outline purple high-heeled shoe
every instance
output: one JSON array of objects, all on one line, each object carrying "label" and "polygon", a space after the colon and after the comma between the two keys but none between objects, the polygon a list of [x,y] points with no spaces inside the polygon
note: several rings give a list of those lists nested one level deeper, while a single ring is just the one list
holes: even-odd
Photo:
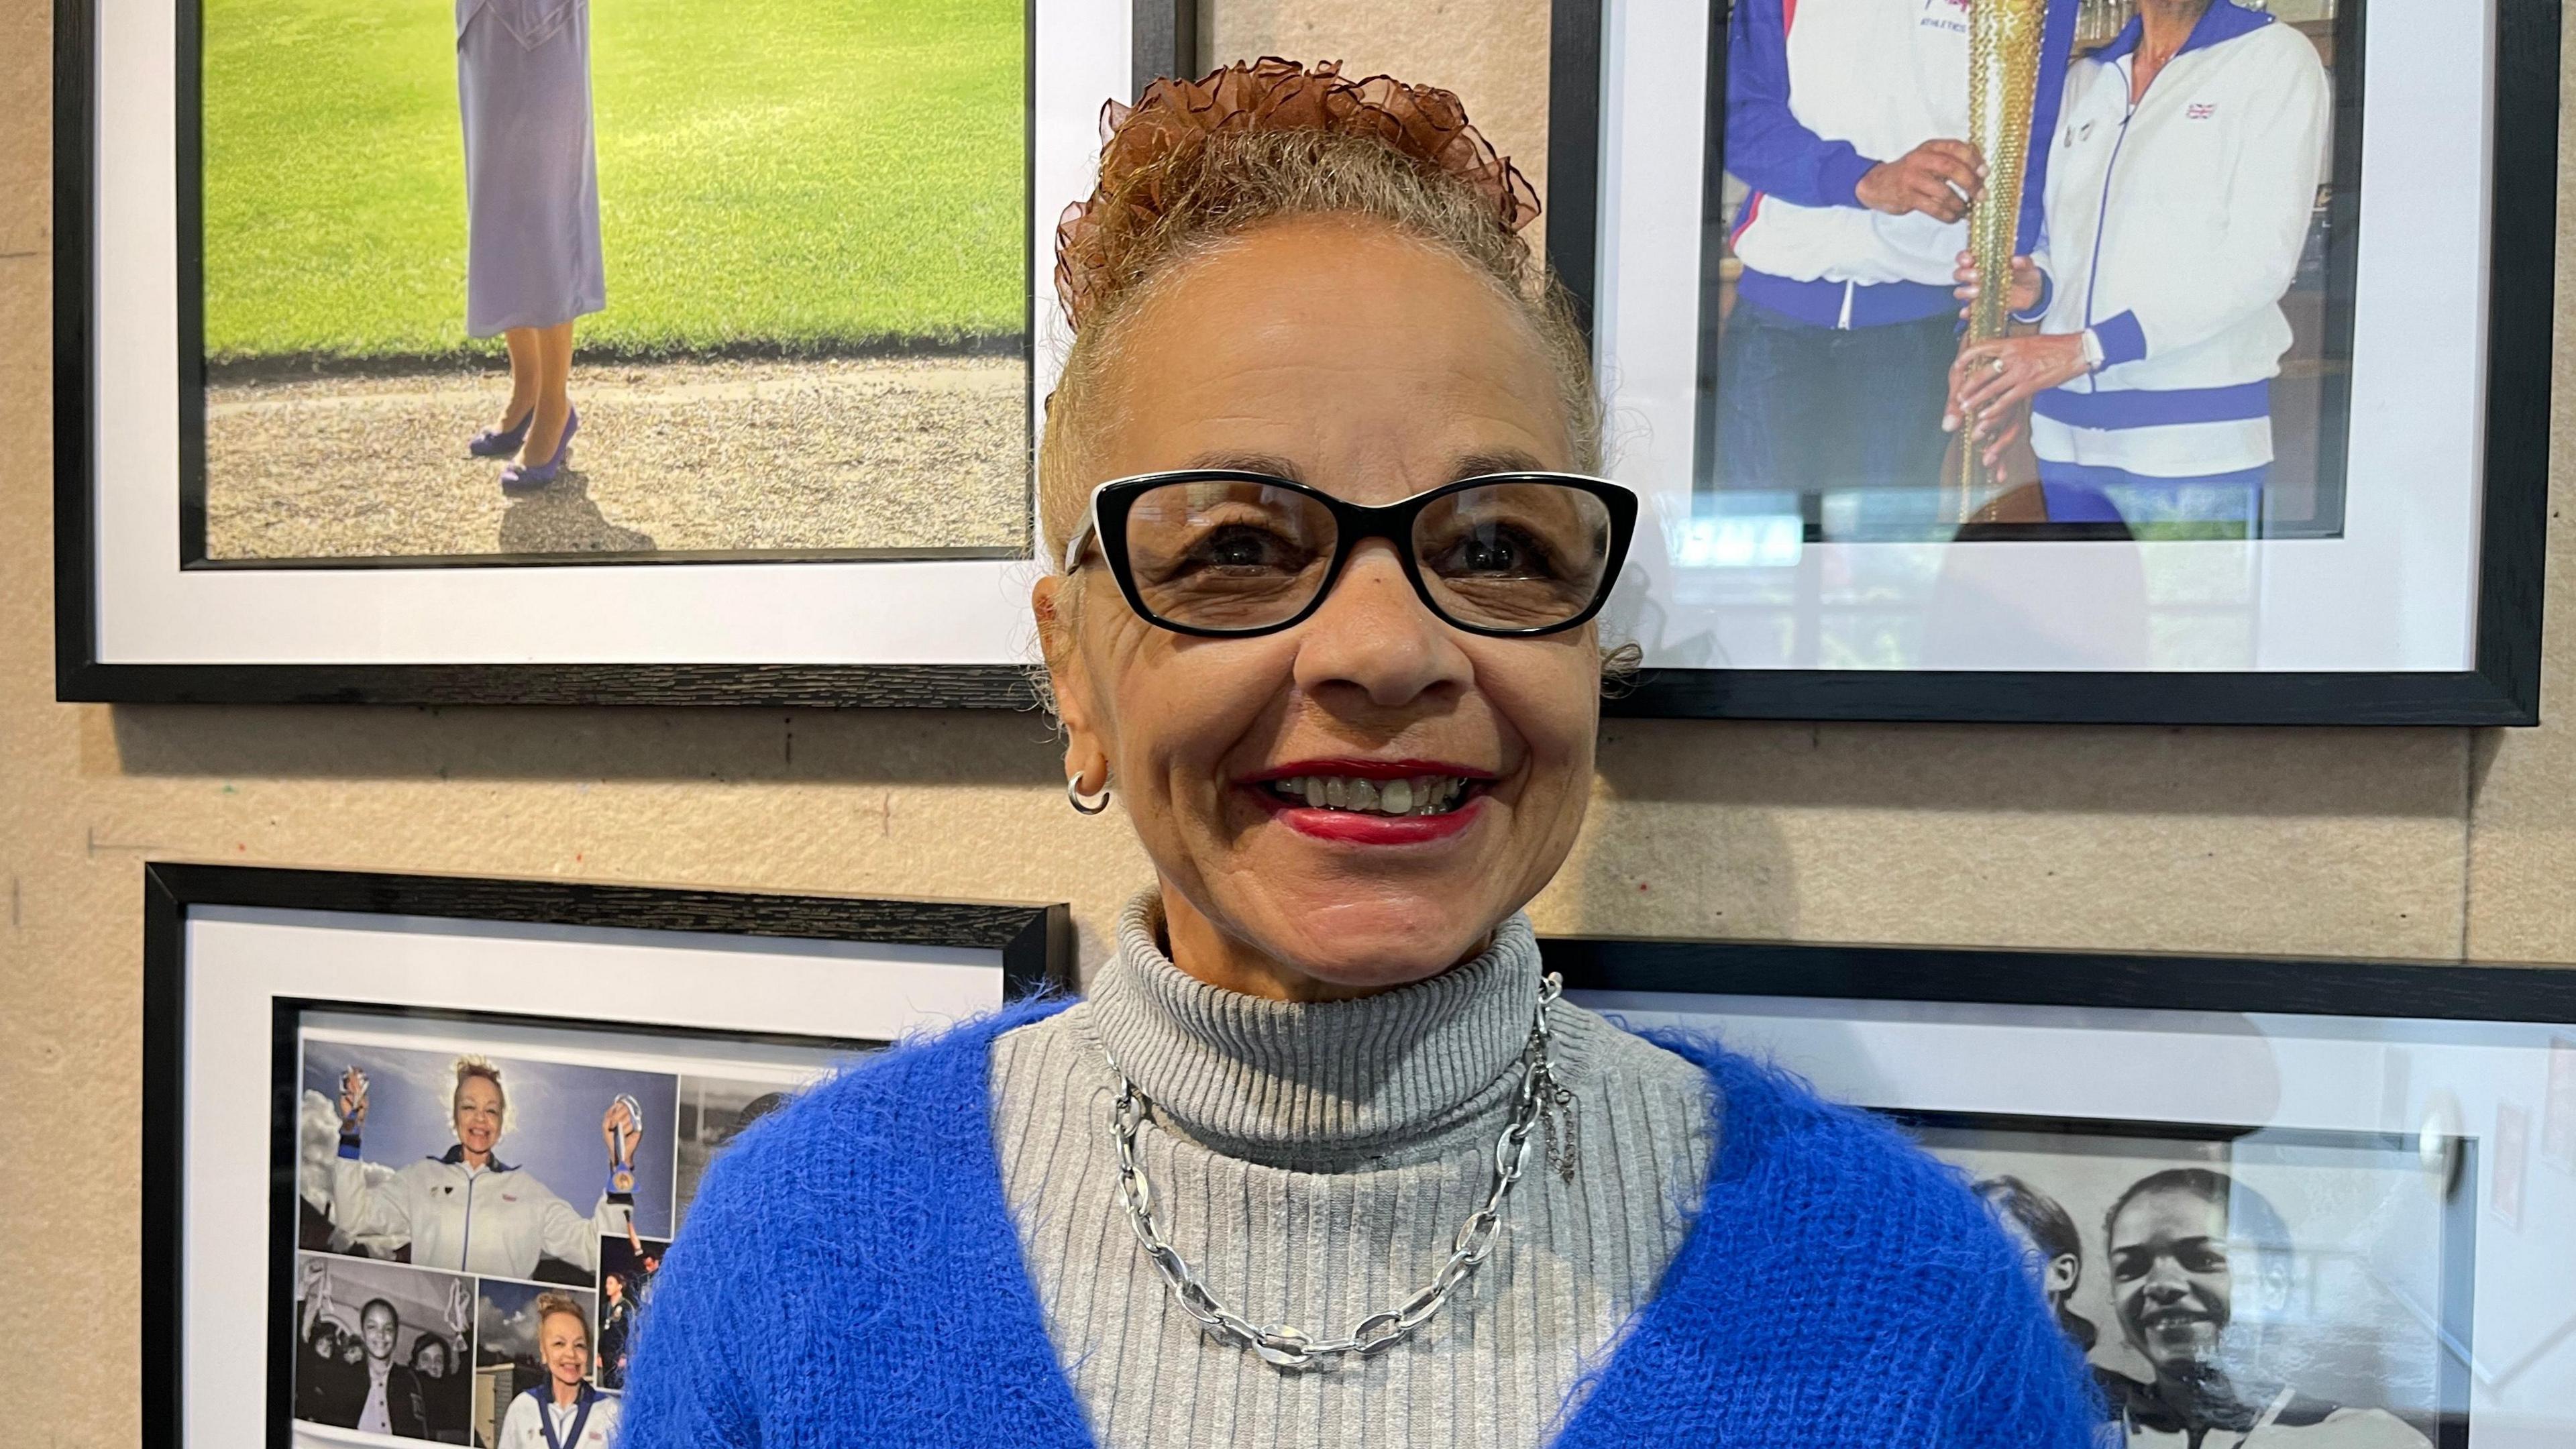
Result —
[{"label": "purple high-heeled shoe", "polygon": [[510,494],[538,491],[553,483],[566,463],[570,445],[578,428],[578,407],[569,407],[566,425],[553,456],[543,463],[535,465],[510,464],[501,472],[500,483],[503,493]]},{"label": "purple high-heeled shoe", "polygon": [[469,441],[469,454],[476,457],[507,457],[517,452],[522,445],[533,422],[535,410],[533,404],[518,425],[509,429],[484,428]]}]

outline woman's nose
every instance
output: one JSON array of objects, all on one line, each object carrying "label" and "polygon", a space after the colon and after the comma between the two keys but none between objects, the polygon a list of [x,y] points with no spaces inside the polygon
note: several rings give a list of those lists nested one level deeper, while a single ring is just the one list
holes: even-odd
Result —
[{"label": "woman's nose", "polygon": [[1311,694],[1324,694],[1338,687],[1359,690],[1375,707],[1396,708],[1441,688],[1464,686],[1473,672],[1455,632],[1427,609],[1407,579],[1393,546],[1384,540],[1368,540],[1357,548],[1317,612],[1302,626],[1296,669],[1297,683]]}]

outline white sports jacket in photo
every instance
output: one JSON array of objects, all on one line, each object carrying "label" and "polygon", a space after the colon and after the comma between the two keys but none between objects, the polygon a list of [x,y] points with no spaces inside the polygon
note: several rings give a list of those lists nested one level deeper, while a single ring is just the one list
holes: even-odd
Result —
[{"label": "white sports jacket in photo", "polygon": [[2040,330],[2052,334],[2094,333],[2106,365],[2033,401],[2032,442],[2042,462],[2112,470],[2153,479],[2216,477],[2262,468],[2273,458],[2268,392],[2293,335],[2279,303],[2295,277],[2322,177],[2331,110],[2329,80],[2313,44],[2293,27],[2225,0],[2216,0],[2134,109],[2128,99],[2139,24],[2077,66],[2068,83],[2045,195],[2045,246],[2037,258],[2049,278]]},{"label": "white sports jacket in photo", "polygon": [[[1955,258],[1967,243],[1967,223],[1944,223],[1922,212],[1893,217],[1865,208],[1855,190],[1872,167],[1902,157],[1928,140],[1968,138],[1969,0],[1738,0],[1729,26],[1725,169],[1752,189],[1736,219],[1731,245],[1746,269],[1739,295],[1811,325],[1850,329],[1952,314]],[[2048,155],[2040,137],[2057,110],[2078,11],[2076,0],[2049,0],[2033,114],[2033,145],[2019,210],[2022,239],[2035,238]]]},{"label": "white sports jacket in photo", "polygon": [[352,1140],[344,1139],[341,1155],[333,1164],[332,1221],[351,1236],[379,1235],[409,1240],[413,1265],[526,1279],[547,1255],[596,1271],[599,1234],[623,1236],[632,1208],[603,1193],[591,1215],[585,1218],[533,1176],[496,1159],[479,1171],[466,1166],[457,1147],[441,1158],[425,1158],[398,1169],[391,1180],[372,1184]]}]

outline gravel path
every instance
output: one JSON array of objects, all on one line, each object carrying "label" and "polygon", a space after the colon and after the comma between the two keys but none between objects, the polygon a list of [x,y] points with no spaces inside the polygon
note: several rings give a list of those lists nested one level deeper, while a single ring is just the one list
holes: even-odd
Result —
[{"label": "gravel path", "polygon": [[465,440],[494,421],[507,396],[505,378],[487,370],[394,378],[337,378],[210,387],[207,422],[207,547],[211,559],[248,560],[703,550],[1025,549],[1028,523],[1026,371],[1016,358],[679,362],[575,368],[571,392],[582,419],[568,468],[550,489],[524,498],[505,498],[496,483],[502,461],[470,458]]}]

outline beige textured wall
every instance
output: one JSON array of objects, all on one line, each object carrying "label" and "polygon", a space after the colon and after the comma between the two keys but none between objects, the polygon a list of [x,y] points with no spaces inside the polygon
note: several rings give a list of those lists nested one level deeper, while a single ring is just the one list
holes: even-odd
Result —
[{"label": "beige textured wall", "polygon": [[1208,66],[1273,54],[1304,62],[1341,61],[1344,74],[1359,77],[1383,72],[1415,84],[1435,85],[1457,92],[1488,141],[1521,168],[1545,196],[1550,6],[1543,0],[1200,0],[1200,43]]},{"label": "beige textured wall", "polygon": [[[0,0],[0,520],[0,1266],[0,1438],[14,1444],[123,1445],[135,1440],[121,1309],[135,1294],[140,860],[159,857],[1073,901],[1095,955],[1106,916],[1144,873],[1115,818],[1074,819],[1042,723],[1018,716],[605,710],[77,708],[51,702],[46,4]],[[2555,510],[2548,727],[2519,733],[1884,727],[1634,722],[1607,731],[1596,811],[1572,866],[1535,908],[1544,930],[2576,962],[2576,674],[2576,527]],[[1457,88],[1505,148],[1535,160],[1544,150],[1544,0],[1222,0],[1214,16],[1213,52],[1335,56]]]}]

